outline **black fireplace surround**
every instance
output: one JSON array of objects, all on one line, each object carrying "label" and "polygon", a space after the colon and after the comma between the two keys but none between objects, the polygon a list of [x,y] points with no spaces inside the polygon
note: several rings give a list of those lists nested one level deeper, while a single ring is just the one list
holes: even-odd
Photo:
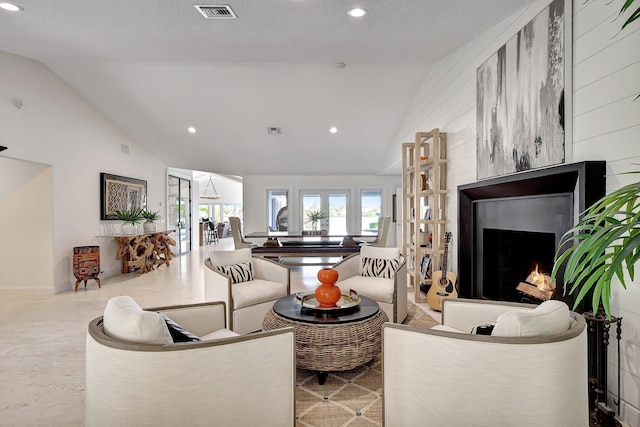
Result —
[{"label": "black fireplace surround", "polygon": [[[482,181],[458,187],[458,287],[460,297],[515,301],[523,295],[515,290],[519,281],[524,281],[528,273],[538,265],[540,272],[551,273],[556,248],[561,236],[577,222],[578,214],[605,194],[606,161],[587,161],[531,171]],[[562,277],[559,276],[554,298],[562,299],[572,306],[571,296],[563,296]]]}]

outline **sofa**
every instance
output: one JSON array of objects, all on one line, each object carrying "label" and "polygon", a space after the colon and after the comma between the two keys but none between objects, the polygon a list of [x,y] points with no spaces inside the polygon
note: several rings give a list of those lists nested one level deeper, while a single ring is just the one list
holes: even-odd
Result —
[{"label": "sofa", "polygon": [[[442,326],[427,329],[387,323],[383,328],[383,406],[385,426],[458,426],[579,427],[588,426],[587,346],[586,325],[583,317],[570,311],[562,301],[549,301],[538,306],[466,299],[443,299]],[[487,330],[485,325],[493,326],[492,336],[474,333]]]},{"label": "sofa", "polygon": [[110,299],[103,315],[90,322],[86,342],[86,426],[134,425],[139,426],[234,426],[255,425],[258,419],[261,426],[293,426],[295,422],[295,352],[294,331],[290,328],[241,336],[225,328],[225,303],[216,302],[142,310],[130,297],[123,296]]}]

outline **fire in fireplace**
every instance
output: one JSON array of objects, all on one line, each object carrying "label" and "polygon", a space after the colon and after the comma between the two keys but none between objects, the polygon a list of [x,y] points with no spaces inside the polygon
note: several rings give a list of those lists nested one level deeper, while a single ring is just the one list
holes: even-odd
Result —
[{"label": "fire in fireplace", "polygon": [[538,271],[538,267],[536,264],[536,269],[530,273],[525,281],[519,283],[516,289],[526,296],[523,299],[530,301],[532,297],[535,302],[542,301],[546,301],[550,299],[554,296],[556,285],[549,274],[543,273]]}]

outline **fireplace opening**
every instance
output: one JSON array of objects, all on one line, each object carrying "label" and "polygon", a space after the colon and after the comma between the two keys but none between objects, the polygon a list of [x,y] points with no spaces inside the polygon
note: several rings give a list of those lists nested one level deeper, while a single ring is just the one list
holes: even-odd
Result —
[{"label": "fireplace opening", "polygon": [[491,300],[522,301],[521,295],[516,289],[517,285],[526,279],[537,263],[541,272],[551,273],[557,243],[565,232],[571,227],[575,213],[572,193],[557,193],[555,194],[502,198],[478,201],[474,203],[474,237],[475,249],[473,254],[474,276],[477,297]]},{"label": "fireplace opening", "polygon": [[553,264],[556,244],[555,233],[505,230],[500,229],[484,228],[483,233],[483,297],[488,299],[520,302],[531,299],[517,290],[517,286],[522,282],[534,271],[550,274]]}]

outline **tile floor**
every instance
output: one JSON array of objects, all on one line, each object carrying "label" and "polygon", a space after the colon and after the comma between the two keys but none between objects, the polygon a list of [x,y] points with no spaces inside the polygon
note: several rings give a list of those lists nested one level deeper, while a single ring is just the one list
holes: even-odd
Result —
[{"label": "tile floor", "polygon": [[[76,293],[71,291],[55,295],[0,294],[0,426],[84,426],[84,354],[86,330],[89,321],[101,315],[108,300],[117,295],[130,295],[143,307],[196,303],[204,301],[204,284],[203,261],[211,251],[233,249],[233,239],[225,238],[219,244],[200,247],[188,254],[173,259],[169,268],[163,267],[144,275],[134,273],[103,279],[101,289],[91,280],[85,289],[81,286]],[[313,290],[317,284],[316,274],[319,267],[293,267],[291,274],[291,291]],[[430,310],[426,304],[419,305],[439,321],[439,313]]]}]

